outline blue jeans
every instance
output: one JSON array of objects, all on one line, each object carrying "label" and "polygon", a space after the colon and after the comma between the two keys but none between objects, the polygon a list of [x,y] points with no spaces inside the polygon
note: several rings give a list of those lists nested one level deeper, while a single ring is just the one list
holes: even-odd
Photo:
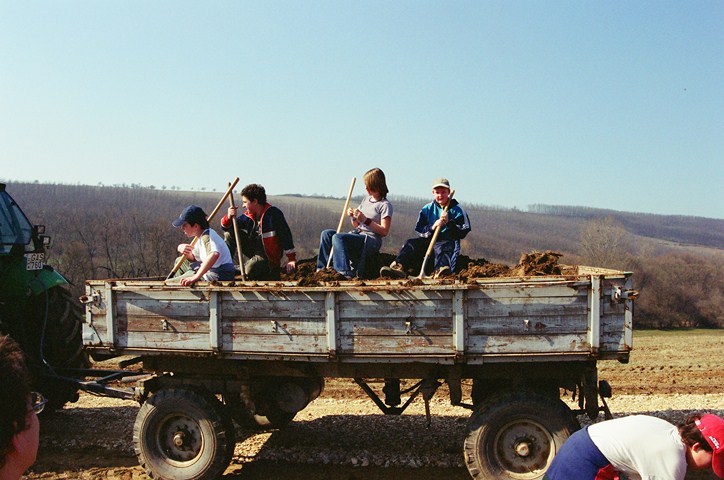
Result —
[{"label": "blue jeans", "polygon": [[374,237],[354,232],[337,234],[335,230],[328,229],[321,232],[319,250],[317,262],[317,270],[326,268],[329,258],[330,250],[332,250],[332,267],[338,272],[350,278],[363,276],[365,259],[367,254],[378,252],[382,243]]},{"label": "blue jeans", "polygon": [[588,426],[576,432],[568,438],[554,458],[543,479],[552,480],[595,480],[600,469],[605,467],[610,463],[592,441],[588,432]]},{"label": "blue jeans", "polygon": [[[205,273],[202,280],[209,281],[229,281],[235,279],[235,269],[233,263],[223,264],[218,267],[212,267]],[[185,259],[173,277],[166,282],[173,284],[180,283],[181,279],[190,277],[194,275],[202,263],[197,261],[191,262],[187,259]]]},{"label": "blue jeans", "polygon": [[[428,261],[425,267],[425,274],[428,275],[434,270],[438,269],[443,266],[448,266],[454,274],[456,270],[456,264],[460,251],[460,242],[456,240],[442,240],[435,243],[432,254],[434,261]],[[396,258],[396,262],[408,268],[412,265],[416,265],[422,262],[430,242],[432,238],[426,237],[416,237],[406,241]]]}]

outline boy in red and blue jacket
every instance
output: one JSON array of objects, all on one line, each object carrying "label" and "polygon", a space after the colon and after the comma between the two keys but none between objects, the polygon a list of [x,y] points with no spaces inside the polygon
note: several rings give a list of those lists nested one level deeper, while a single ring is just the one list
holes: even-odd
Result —
[{"label": "boy in red and blue jacket", "polygon": [[246,211],[241,215],[237,215],[238,207],[229,207],[227,214],[221,220],[225,241],[234,255],[236,250],[232,219],[236,216],[240,236],[241,252],[250,259],[245,266],[245,271],[249,280],[279,280],[282,268],[288,273],[296,270],[296,254],[291,231],[281,210],[268,203],[264,187],[257,184],[249,184],[241,192],[242,204]]}]

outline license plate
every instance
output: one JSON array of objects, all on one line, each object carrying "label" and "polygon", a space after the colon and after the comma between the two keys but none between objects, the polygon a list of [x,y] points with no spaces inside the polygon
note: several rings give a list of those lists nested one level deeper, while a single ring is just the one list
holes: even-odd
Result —
[{"label": "license plate", "polygon": [[39,270],[43,268],[44,262],[44,253],[32,253],[25,255],[26,259],[26,270]]}]

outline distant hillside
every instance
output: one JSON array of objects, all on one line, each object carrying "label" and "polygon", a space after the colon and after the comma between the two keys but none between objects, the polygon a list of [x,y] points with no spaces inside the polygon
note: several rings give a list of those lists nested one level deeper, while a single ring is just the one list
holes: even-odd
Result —
[{"label": "distant hillside", "polygon": [[[515,263],[522,252],[533,250],[554,250],[569,254],[580,254],[580,229],[595,219],[610,218],[621,224],[636,242],[656,252],[683,251],[693,251],[697,247],[704,247],[698,251],[724,256],[724,220],[704,218],[642,214],[590,208],[535,205],[525,211],[465,203],[461,197],[462,204],[470,216],[473,231],[465,240],[465,253],[473,257],[483,257],[493,261]],[[392,232],[382,248],[386,250],[393,246],[400,246],[405,239],[414,234],[413,230],[421,206],[431,199],[390,196],[395,209]],[[327,218],[327,228],[335,228],[345,199],[284,195],[272,197],[273,203],[285,207],[285,211],[297,211],[306,218],[305,209],[315,210],[320,209],[327,212],[322,218]],[[358,203],[362,197],[354,197]],[[312,251],[318,246],[313,243]]]},{"label": "distant hillside", "polygon": [[536,205],[528,207],[530,212],[563,217],[577,218],[587,220],[603,217],[612,217],[623,224],[625,228],[634,234],[650,238],[685,244],[705,246],[716,248],[724,248],[724,220],[690,216],[660,215],[641,213],[621,212],[610,210],[581,207]]},{"label": "distant hillside", "polygon": [[[464,253],[472,257],[481,257],[497,262],[515,263],[523,252],[534,250],[555,250],[574,257],[581,255],[580,237],[582,228],[595,219],[609,218],[619,223],[640,247],[659,254],[674,251],[695,252],[718,256],[724,255],[724,220],[690,217],[645,214],[579,207],[534,205],[525,211],[465,203],[464,198],[459,199],[469,215],[474,230],[463,242]],[[141,187],[99,187],[74,185],[11,183],[7,189],[18,201],[33,222],[45,222],[59,244],[69,225],[68,218],[102,218],[115,211],[115,223],[128,216],[136,223],[140,217],[155,220],[166,226],[186,204],[197,203],[209,212],[219,200],[221,192],[192,192],[157,190]],[[341,198],[288,195],[270,196],[270,201],[284,211],[295,235],[297,247],[305,257],[315,255],[318,244],[319,233],[325,228],[336,228],[345,200]],[[394,206],[393,229],[384,242],[383,250],[394,253],[413,232],[419,210],[429,199],[390,196]],[[99,227],[80,221],[78,229]],[[170,227],[168,234],[182,240],[178,232]],[[353,197],[352,205],[358,203],[361,197]],[[225,213],[225,204],[218,217]]]},{"label": "distant hillside", "polygon": [[[463,255],[514,266],[522,254],[535,250],[553,250],[563,254],[561,262],[631,270],[642,294],[637,303],[637,325],[682,326],[724,326],[724,220],[693,217],[655,215],[578,207],[535,205],[524,211],[466,203],[462,195],[459,199],[469,215],[473,230],[462,242]],[[87,278],[164,276],[173,264],[176,244],[186,241],[182,232],[169,224],[191,202],[200,205],[209,213],[218,202],[222,193],[160,190],[138,186],[114,187],[6,182],[7,188],[33,223],[45,225],[54,242],[49,261],[74,282],[78,294]],[[337,227],[344,202],[343,198],[313,197],[288,194],[270,197],[270,201],[283,210],[292,229],[299,258],[315,257],[321,230]],[[395,254],[407,237],[411,237],[420,207],[430,199],[391,196],[394,212],[391,234],[384,241],[382,251]],[[228,204],[224,205],[211,225],[217,229]],[[350,228],[345,218],[344,229]],[[359,196],[351,204],[359,203]]]}]

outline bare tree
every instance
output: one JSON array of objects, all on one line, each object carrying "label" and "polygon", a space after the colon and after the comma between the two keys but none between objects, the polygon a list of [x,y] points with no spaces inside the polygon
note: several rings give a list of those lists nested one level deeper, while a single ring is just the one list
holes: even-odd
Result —
[{"label": "bare tree", "polygon": [[632,245],[631,236],[623,226],[612,217],[605,217],[591,220],[586,223],[581,230],[580,239],[582,256],[589,264],[601,267],[618,268],[630,257]]}]

